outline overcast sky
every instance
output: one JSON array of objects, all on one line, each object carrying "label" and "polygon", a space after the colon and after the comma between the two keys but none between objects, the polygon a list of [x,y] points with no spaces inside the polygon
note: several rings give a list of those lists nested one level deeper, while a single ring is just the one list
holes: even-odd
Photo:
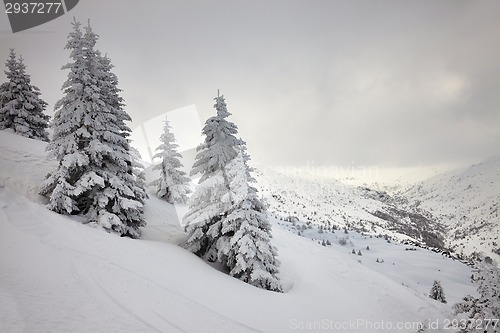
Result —
[{"label": "overcast sky", "polygon": [[114,64],[129,112],[134,120],[132,127],[170,110],[194,104],[202,121],[214,114],[213,99],[219,89],[225,95],[232,121],[237,125],[254,161],[267,165],[314,165],[401,167],[460,164],[478,162],[500,152],[500,1],[337,1],[333,0],[269,1],[166,1],[82,0],[70,13],[29,31],[11,34],[6,14],[0,14],[0,56],[5,60],[11,46],[24,57],[33,81],[42,91],[42,96],[49,104],[48,113],[52,115],[54,102],[62,96],[60,88],[68,73],[59,69],[69,60],[69,54],[64,48],[72,16],[85,23],[89,17],[93,28],[100,37],[97,48],[108,55]]}]

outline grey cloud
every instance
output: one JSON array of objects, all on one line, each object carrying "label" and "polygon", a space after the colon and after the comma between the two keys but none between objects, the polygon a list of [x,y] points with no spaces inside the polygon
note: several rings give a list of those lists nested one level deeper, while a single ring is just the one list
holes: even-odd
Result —
[{"label": "grey cloud", "polygon": [[[111,56],[130,113],[137,124],[169,110],[195,103],[203,120],[212,114],[213,97],[219,88],[225,94],[230,112],[255,161],[275,165],[305,165],[309,160],[324,165],[350,165],[354,162],[366,165],[406,166],[475,161],[500,153],[495,143],[500,142],[500,38],[500,3],[496,1],[321,1],[150,1],[146,2],[89,0],[80,3],[71,13],[81,20],[90,17],[95,31],[102,36],[97,47]],[[0,53],[7,57],[9,47],[16,47],[25,58],[35,82],[52,105],[61,95],[60,88],[66,76],[59,68],[69,60],[63,49],[71,18],[64,17],[50,23],[42,29],[56,31],[50,34],[21,34],[2,38]]]}]

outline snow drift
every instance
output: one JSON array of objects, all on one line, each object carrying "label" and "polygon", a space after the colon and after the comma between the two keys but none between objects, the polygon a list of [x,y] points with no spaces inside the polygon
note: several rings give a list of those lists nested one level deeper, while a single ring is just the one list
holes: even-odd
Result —
[{"label": "snow drift", "polygon": [[[347,235],[323,233],[313,229],[301,237],[290,231],[288,225],[273,219],[273,243],[278,249],[278,258],[281,262],[280,275],[286,292],[282,294],[258,289],[219,271],[176,245],[186,237],[179,225],[179,218],[175,207],[151,195],[145,206],[147,225],[140,240],[131,240],[82,224],[74,218],[57,214],[45,208],[43,198],[37,195],[38,186],[48,170],[53,168],[53,162],[45,158],[44,143],[17,136],[6,131],[0,132],[0,331],[5,332],[238,332],[282,332],[312,328],[334,329],[347,326],[357,332],[387,331],[416,332],[415,323],[439,322],[442,329],[445,318],[451,317],[451,305],[466,294],[475,292],[469,280],[470,269],[462,264],[425,250],[407,251],[404,245],[390,244],[383,240],[350,233],[347,245],[339,245],[338,239]],[[448,301],[447,306],[429,298],[428,294],[434,280],[440,280]],[[317,241],[320,236],[331,240],[332,246],[320,246]],[[351,249],[364,251],[362,256],[352,255]],[[376,263],[377,258],[384,259],[384,263]]]}]

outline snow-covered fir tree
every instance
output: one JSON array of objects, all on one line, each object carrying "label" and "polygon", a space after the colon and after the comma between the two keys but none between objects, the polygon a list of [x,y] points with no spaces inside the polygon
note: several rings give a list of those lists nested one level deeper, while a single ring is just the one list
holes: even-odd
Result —
[{"label": "snow-covered fir tree", "polygon": [[115,231],[121,234],[135,238],[140,236],[139,227],[146,225],[143,215],[143,200],[138,193],[136,180],[133,173],[133,162],[130,153],[130,146],[127,137],[130,131],[124,122],[131,119],[123,108],[122,99],[119,97],[116,76],[110,72],[112,67],[108,58],[102,56],[94,47],[98,37],[88,25],[83,34],[79,23],[75,21],[66,46],[71,52],[70,57],[74,60],[62,68],[69,69],[67,81],[63,85],[64,97],[56,103],[56,110],[52,124],[54,135],[47,148],[59,162],[58,168],[48,175],[42,186],[41,194],[50,196],[49,208],[59,213],[84,215],[87,221],[96,223],[106,229]]},{"label": "snow-covered fir tree", "polygon": [[48,137],[47,128],[50,117],[44,113],[47,103],[40,98],[41,93],[39,89],[31,83],[31,78],[26,72],[26,67],[22,58],[16,59],[16,54],[13,48],[10,51],[9,58],[6,62],[7,70],[4,72],[9,80],[0,86],[0,129],[10,128],[16,133],[26,137],[46,141],[48,141]]},{"label": "snow-covered fir tree", "polygon": [[190,176],[201,175],[198,185],[188,201],[189,210],[183,218],[183,221],[188,237],[182,246],[206,260],[213,261],[217,260],[217,252],[216,243],[221,234],[221,219],[228,214],[233,205],[231,199],[222,202],[222,197],[230,192],[229,181],[226,168],[227,164],[237,156],[240,140],[236,138],[237,130],[236,125],[226,119],[230,115],[223,96],[217,96],[215,106],[217,114],[206,121],[202,131],[205,137],[204,143],[197,147],[197,154]]},{"label": "snow-covered fir tree", "polygon": [[463,328],[460,332],[474,332],[479,331],[479,326],[476,331],[474,324],[480,324],[482,329],[481,332],[498,332],[500,328],[498,320],[500,317],[500,269],[493,263],[487,262],[490,260],[485,260],[484,255],[475,254],[480,258],[476,258],[475,271],[473,275],[473,280],[476,285],[479,296],[475,297],[470,295],[465,296],[461,302],[453,305],[456,314],[465,314],[470,320],[468,326]]},{"label": "snow-covered fir tree", "polygon": [[217,261],[228,270],[230,275],[257,287],[275,291],[283,291],[277,275],[279,265],[276,248],[270,244],[271,230],[266,207],[257,195],[257,190],[250,184],[255,181],[251,175],[252,170],[248,165],[249,157],[246,153],[245,143],[236,137],[238,127],[225,119],[229,116],[223,96],[217,96],[215,105],[217,115],[208,119],[203,129],[206,141],[198,147],[198,151],[191,175],[202,174],[201,179],[189,201],[189,210],[184,219],[188,237],[184,246],[196,254],[210,261]]},{"label": "snow-covered fir tree", "polygon": [[277,249],[271,245],[271,226],[268,220],[268,214],[266,206],[258,197],[256,188],[251,185],[255,180],[251,174],[252,169],[248,165],[249,158],[244,142],[241,142],[239,155],[227,165],[228,176],[230,180],[230,192],[221,199],[225,202],[233,201],[233,206],[228,215],[221,218],[221,235],[217,242],[218,260],[229,269],[229,274],[245,282],[260,288],[282,292],[282,287],[277,275],[280,262],[276,259]]},{"label": "snow-covered fir tree", "polygon": [[444,293],[443,289],[440,282],[436,280],[435,280],[431,289],[429,296],[432,299],[440,301],[442,303],[447,303]]},{"label": "snow-covered fir tree", "polygon": [[168,120],[166,119],[164,123],[164,131],[160,137],[161,143],[156,149],[157,153],[152,157],[160,159],[160,163],[154,166],[152,170],[157,170],[161,172],[159,178],[150,184],[157,188],[157,196],[172,204],[177,203],[186,204],[188,199],[188,194],[192,192],[189,187],[190,180],[187,176],[185,172],[180,169],[182,165],[179,159],[182,158],[181,154],[177,152],[178,147],[174,135],[171,130]]}]

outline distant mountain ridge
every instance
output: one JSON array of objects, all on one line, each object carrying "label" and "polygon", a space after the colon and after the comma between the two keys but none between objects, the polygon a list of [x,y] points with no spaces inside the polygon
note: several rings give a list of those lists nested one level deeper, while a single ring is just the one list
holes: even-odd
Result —
[{"label": "distant mountain ridge", "polygon": [[407,200],[410,207],[419,208],[429,212],[438,223],[446,229],[446,245],[458,253],[470,254],[475,251],[482,251],[489,255],[500,255],[500,218],[498,213],[500,200],[500,155],[489,158],[482,162],[463,169],[442,173],[415,185],[400,195]]},{"label": "distant mountain ridge", "polygon": [[500,256],[500,220],[498,216],[498,207],[500,200],[500,156],[496,156],[476,165],[463,169],[441,173],[424,181],[415,184],[402,192],[393,194],[363,186],[349,185],[333,179],[307,177],[303,174],[268,168],[257,173],[257,177],[260,194],[267,200],[271,211],[277,218],[286,219],[293,218],[332,228],[345,228],[373,234],[387,235],[398,240],[410,240],[418,244],[454,251],[458,254],[468,255],[475,251],[482,251],[498,260]]}]

